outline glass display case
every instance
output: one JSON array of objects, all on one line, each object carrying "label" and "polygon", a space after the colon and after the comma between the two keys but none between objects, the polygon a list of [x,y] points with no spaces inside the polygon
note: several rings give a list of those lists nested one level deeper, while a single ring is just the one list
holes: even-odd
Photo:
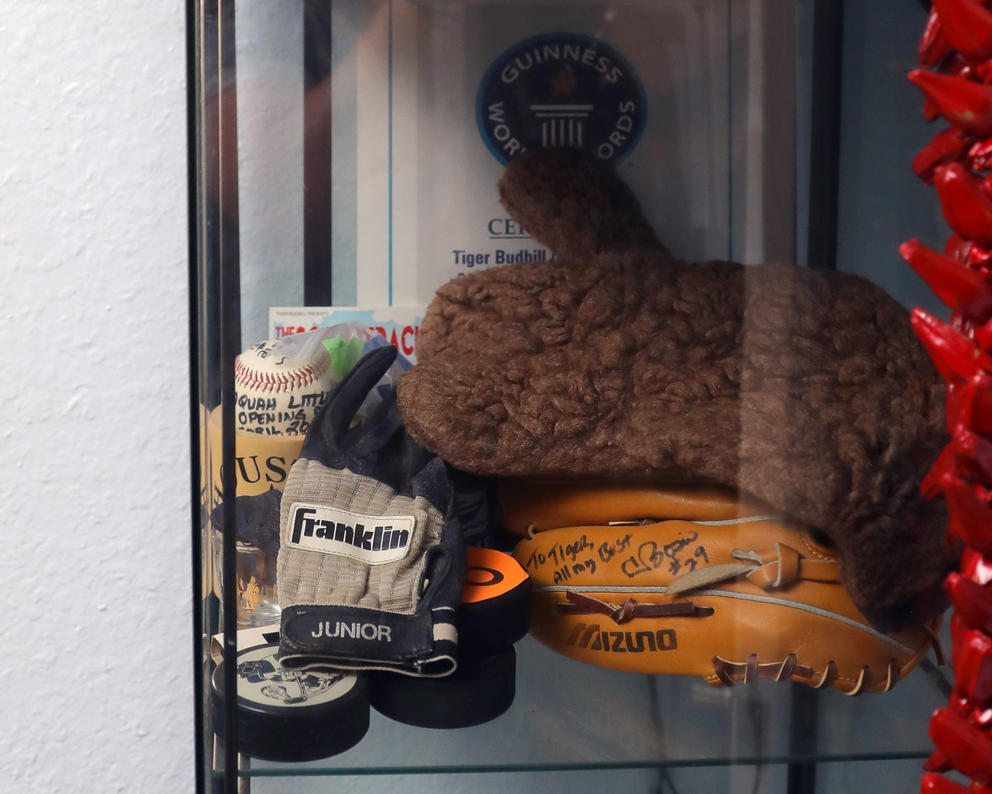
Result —
[{"label": "glass display case", "polygon": [[[836,688],[767,681],[717,688],[699,676],[644,674],[569,658],[530,635],[517,641],[512,705],[488,722],[449,730],[411,726],[374,710],[360,740],[323,758],[287,762],[245,750],[243,703],[220,692],[246,692],[249,680],[231,662],[248,644],[271,645],[279,637],[278,551],[244,532],[245,515],[279,525],[279,508],[224,497],[278,495],[303,444],[317,401],[276,405],[270,394],[239,391],[238,357],[252,349],[264,359],[273,344],[320,328],[339,380],[379,335],[419,368],[417,341],[435,293],[442,285],[500,267],[540,266],[563,254],[529,229],[497,186],[515,155],[542,150],[577,152],[610,170],[630,191],[667,255],[684,262],[780,263],[817,271],[832,269],[838,252],[843,30],[839,3],[783,0],[326,0],[230,1],[189,0],[187,18],[190,132],[192,340],[195,442],[200,454],[193,462],[198,716],[198,765],[201,790],[245,790],[254,776],[326,776],[330,792],[338,775],[616,769],[772,764],[788,769],[788,791],[813,791],[818,763],[927,758],[932,750],[926,731],[928,714],[947,701],[953,676],[929,652],[889,692],[846,698]],[[476,543],[513,550],[495,510]],[[745,399],[733,411],[754,436],[763,434]],[[334,682],[291,678],[308,696]],[[505,340],[499,331],[478,340],[481,349]],[[891,290],[882,271],[864,274]],[[786,392],[787,414],[802,410]],[[278,714],[265,730],[279,734]]]}]

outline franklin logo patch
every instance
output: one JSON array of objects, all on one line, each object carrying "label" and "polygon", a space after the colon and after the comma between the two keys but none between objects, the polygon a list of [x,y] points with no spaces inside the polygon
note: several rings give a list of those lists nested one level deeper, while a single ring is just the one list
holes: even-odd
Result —
[{"label": "franklin logo patch", "polygon": [[510,48],[492,63],[484,77],[477,94],[476,111],[480,132],[491,152],[503,163],[519,152],[535,148],[571,148],[583,150],[604,161],[616,161],[632,149],[643,130],[645,115],[645,97],[642,85],[625,58],[612,47],[593,37],[570,33],[556,33],[527,39]]},{"label": "franklin logo patch", "polygon": [[290,534],[286,542],[288,546],[306,550],[349,557],[374,565],[386,563],[401,559],[406,555],[409,549],[415,524],[415,516],[376,516],[359,514],[318,504],[294,503],[290,509]]}]

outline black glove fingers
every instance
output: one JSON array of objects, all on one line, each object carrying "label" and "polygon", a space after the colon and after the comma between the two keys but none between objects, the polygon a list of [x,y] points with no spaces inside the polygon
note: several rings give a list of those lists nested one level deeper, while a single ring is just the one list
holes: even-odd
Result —
[{"label": "black glove fingers", "polygon": [[386,346],[372,351],[363,357],[351,370],[331,394],[325,408],[315,420],[314,424],[319,426],[319,434],[323,442],[325,449],[332,450],[339,447],[344,443],[352,421],[369,393],[382,378],[396,358],[397,350],[394,346]]}]

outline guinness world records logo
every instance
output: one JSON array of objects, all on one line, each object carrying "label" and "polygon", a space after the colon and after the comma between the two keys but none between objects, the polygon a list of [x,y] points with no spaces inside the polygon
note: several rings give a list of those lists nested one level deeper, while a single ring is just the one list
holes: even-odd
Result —
[{"label": "guinness world records logo", "polygon": [[487,69],[477,93],[476,114],[480,134],[493,155],[504,164],[517,152],[537,148],[569,148],[583,150],[605,162],[617,162],[635,146],[643,130],[646,116],[645,96],[642,84],[627,60],[614,48],[594,37],[572,33],[552,33],[525,39],[502,53]]}]

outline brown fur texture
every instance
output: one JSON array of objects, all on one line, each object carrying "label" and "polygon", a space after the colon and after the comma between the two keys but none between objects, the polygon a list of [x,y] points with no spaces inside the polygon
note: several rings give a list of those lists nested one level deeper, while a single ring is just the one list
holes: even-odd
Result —
[{"label": "brown fur texture", "polygon": [[440,288],[426,315],[418,341],[418,364],[399,383],[399,401],[408,430],[416,440],[462,470],[490,476],[590,476],[714,482],[735,487],[831,538],[838,550],[845,587],[865,615],[883,630],[916,622],[944,608],[939,585],[951,562],[944,540],[946,515],[942,502],[926,502],[918,483],[948,439],[943,424],[944,384],[910,328],[907,311],[878,287],[855,275],[776,266],[743,266],[729,262],[683,263],[667,253],[650,231],[628,189],[607,169],[548,152],[511,162],[500,185],[504,205],[533,236],[560,254],[549,262],[504,266],[458,278]]}]

